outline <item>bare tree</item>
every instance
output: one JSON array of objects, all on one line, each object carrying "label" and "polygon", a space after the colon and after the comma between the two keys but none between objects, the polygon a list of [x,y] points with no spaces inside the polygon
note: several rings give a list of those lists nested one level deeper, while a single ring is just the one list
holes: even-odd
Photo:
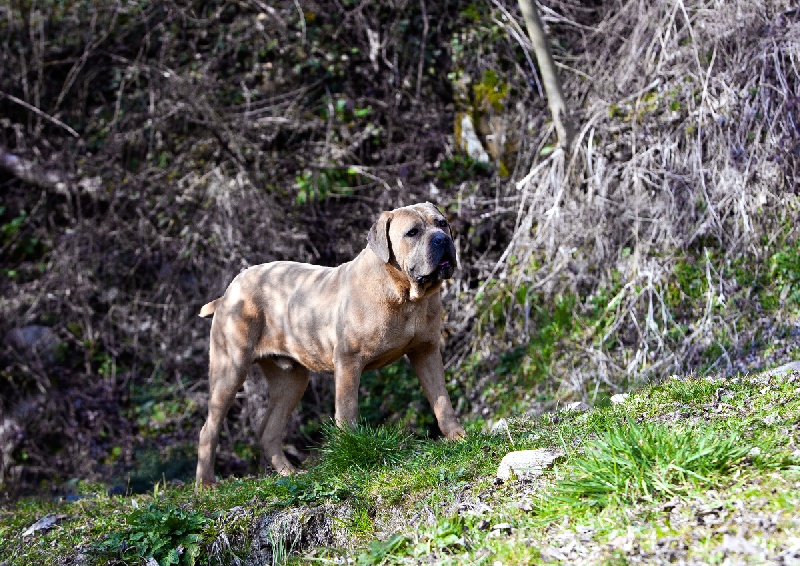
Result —
[{"label": "bare tree", "polygon": [[573,134],[570,116],[564,97],[560,78],[556,68],[535,0],[518,0],[540,69],[549,105],[560,145],[566,150],[570,149]]}]

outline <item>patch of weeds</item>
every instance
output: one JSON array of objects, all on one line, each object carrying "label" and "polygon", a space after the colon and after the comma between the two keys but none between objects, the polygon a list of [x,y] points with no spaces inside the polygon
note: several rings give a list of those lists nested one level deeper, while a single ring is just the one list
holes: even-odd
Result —
[{"label": "patch of weeds", "polygon": [[105,540],[95,545],[96,550],[107,555],[116,556],[126,561],[155,559],[161,566],[179,565],[193,565],[201,550],[202,537],[201,533],[210,521],[201,514],[193,511],[186,511],[177,506],[167,505],[159,505],[151,503],[146,507],[136,508],[125,517],[126,529],[114,533]]},{"label": "patch of weeds", "polygon": [[372,534],[374,530],[374,525],[373,520],[370,514],[370,507],[363,501],[357,501],[352,510],[351,516],[348,521],[348,531],[356,537],[364,537]]},{"label": "patch of weeds", "polygon": [[553,495],[549,502],[542,502],[546,508],[558,502],[583,507],[604,507],[613,503],[625,504],[671,496],[682,493],[691,485],[712,485],[719,475],[726,473],[746,455],[749,449],[736,434],[722,436],[716,431],[699,427],[674,428],[661,424],[638,424],[629,421],[600,434],[588,449],[586,454],[575,459],[569,465],[569,476],[555,486]]},{"label": "patch of weeds", "polygon": [[693,301],[697,300],[703,297],[707,287],[707,281],[704,270],[689,260],[684,260],[677,263],[673,269],[673,277],[668,287],[667,295],[668,303],[673,308],[681,305],[687,298]]},{"label": "patch of weeds", "polygon": [[358,556],[357,563],[360,566],[379,566],[392,563],[396,559],[405,555],[405,551],[409,542],[409,538],[395,534],[385,541],[373,541],[369,543],[368,550]]},{"label": "patch of weeds", "polygon": [[352,195],[356,187],[364,182],[363,176],[353,167],[347,168],[338,168],[324,169],[314,172],[307,170],[295,178],[295,185],[297,189],[296,204],[300,206],[312,201],[321,201],[334,194],[341,195]]},{"label": "patch of weeds", "polygon": [[392,425],[383,425],[375,427],[363,422],[353,427],[340,427],[332,422],[323,425],[323,433],[325,440],[319,451],[324,455],[320,466],[326,471],[333,474],[340,474],[352,471],[370,471],[378,468],[396,466],[402,463],[410,453],[413,446],[411,434],[400,427]]},{"label": "patch of weeds", "polygon": [[770,270],[770,276],[774,281],[779,290],[781,301],[786,300],[795,304],[800,304],[800,243],[793,246],[786,246],[771,257],[769,262]]},{"label": "patch of weeds", "polygon": [[326,475],[309,474],[305,475],[297,475],[277,480],[275,485],[285,490],[283,497],[276,503],[281,506],[288,506],[300,504],[314,504],[323,501],[337,502],[346,499],[352,492],[351,486],[346,485],[342,479],[334,475]]},{"label": "patch of weeds", "polygon": [[9,258],[18,261],[40,257],[46,250],[44,246],[37,237],[27,234],[25,230],[28,219],[28,214],[26,210],[21,210],[16,217],[11,218],[7,223],[1,219],[5,214],[7,208],[0,205],[0,247]]},{"label": "patch of weeds", "polygon": [[509,94],[509,84],[501,79],[492,69],[486,69],[480,81],[473,85],[473,94],[475,107],[485,111],[490,107],[496,111],[500,111],[504,108],[504,103]]},{"label": "patch of weeds", "polygon": [[439,518],[434,527],[424,529],[419,535],[421,540],[415,544],[407,537],[396,534],[385,541],[374,541],[370,542],[366,551],[358,556],[357,565],[379,565],[399,563],[406,557],[429,557],[443,553],[451,553],[461,551],[469,547],[465,536],[466,528],[463,521],[459,516]]},{"label": "patch of weeds", "polygon": [[677,380],[669,382],[669,386],[667,390],[670,398],[685,403],[693,403],[700,399],[706,398],[719,387],[716,384],[703,379],[691,379],[689,380]]},{"label": "patch of weeds", "polygon": [[464,522],[460,516],[454,516],[452,517],[443,517],[438,520],[435,529],[427,536],[425,540],[418,544],[415,549],[415,554],[430,555],[432,552],[445,550],[450,551],[460,550],[467,547]]},{"label": "patch of weeds", "polygon": [[458,184],[471,179],[482,176],[487,176],[491,174],[491,166],[487,163],[478,162],[465,153],[459,152],[452,156],[441,160],[438,169],[435,174],[438,181],[446,186]]}]

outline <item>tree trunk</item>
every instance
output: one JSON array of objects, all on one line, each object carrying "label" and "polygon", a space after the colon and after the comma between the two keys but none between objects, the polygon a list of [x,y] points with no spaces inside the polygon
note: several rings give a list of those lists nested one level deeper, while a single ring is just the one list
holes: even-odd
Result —
[{"label": "tree trunk", "polygon": [[565,151],[569,151],[571,146],[573,134],[571,120],[564,97],[560,78],[555,65],[546,35],[544,31],[535,0],[518,0],[534,50],[542,77],[546,95],[558,137],[559,143]]}]

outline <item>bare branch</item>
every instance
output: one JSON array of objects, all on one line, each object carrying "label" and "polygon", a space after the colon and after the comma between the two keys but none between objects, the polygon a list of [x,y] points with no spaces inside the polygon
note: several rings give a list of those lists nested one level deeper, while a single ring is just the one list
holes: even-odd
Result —
[{"label": "bare branch", "polygon": [[56,118],[46,113],[32,105],[14,96],[1,91],[0,92],[0,96],[4,96],[13,102],[22,106],[54,124],[60,126],[72,135],[73,137],[80,138],[80,135],[72,128]]},{"label": "bare branch", "polygon": [[7,151],[0,147],[0,168],[4,169],[19,179],[25,182],[41,188],[61,193],[67,193],[70,183],[66,175],[62,173],[48,169],[30,160],[22,158]]},{"label": "bare branch", "polygon": [[518,0],[541,72],[549,106],[557,133],[560,145],[567,151],[571,148],[573,133],[570,115],[564,97],[561,82],[536,5],[534,0]]}]

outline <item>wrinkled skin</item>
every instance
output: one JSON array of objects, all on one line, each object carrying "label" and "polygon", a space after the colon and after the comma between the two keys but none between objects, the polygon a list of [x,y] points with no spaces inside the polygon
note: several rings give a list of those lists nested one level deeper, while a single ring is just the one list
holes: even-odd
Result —
[{"label": "wrinkled skin", "polygon": [[442,281],[452,277],[456,264],[456,255],[448,223],[436,207],[428,202],[384,212],[370,230],[367,247],[352,261],[333,268],[290,262],[277,262],[251,267],[235,277],[223,296],[202,307],[201,316],[212,316],[209,374],[210,390],[208,418],[200,433],[196,479],[198,487],[214,485],[214,460],[222,422],[252,363],[258,363],[269,383],[269,407],[258,434],[263,451],[277,472],[287,476],[295,471],[282,451],[282,438],[286,424],[309,382],[309,370],[333,372],[335,383],[335,420],[341,425],[356,425],[358,414],[358,388],[362,371],[383,367],[407,355],[434,410],[440,428],[447,439],[459,439],[466,435],[456,416],[446,389],[440,346],[442,311],[440,289]]}]

